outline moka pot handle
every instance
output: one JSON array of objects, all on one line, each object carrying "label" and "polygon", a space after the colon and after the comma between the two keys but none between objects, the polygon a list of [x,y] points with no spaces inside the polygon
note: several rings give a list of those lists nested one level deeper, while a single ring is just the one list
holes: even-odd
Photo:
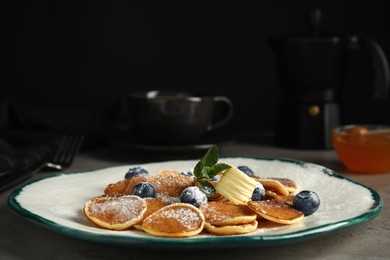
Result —
[{"label": "moka pot handle", "polygon": [[360,35],[358,36],[350,36],[350,45],[351,49],[361,48],[366,51],[367,51],[370,57],[371,67],[374,73],[373,84],[373,90],[372,99],[386,99],[389,93],[390,79],[389,63],[388,62],[385,54],[382,48],[376,41],[369,37]]}]

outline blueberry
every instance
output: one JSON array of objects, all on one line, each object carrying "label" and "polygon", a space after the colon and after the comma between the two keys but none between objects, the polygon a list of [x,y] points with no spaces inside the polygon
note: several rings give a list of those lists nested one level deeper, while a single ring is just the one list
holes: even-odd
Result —
[{"label": "blueberry", "polygon": [[180,198],[181,202],[191,204],[196,207],[200,207],[202,205],[207,203],[208,201],[206,194],[202,191],[196,186],[192,186],[190,187],[189,187],[184,190],[183,191]]},{"label": "blueberry", "polygon": [[252,176],[254,176],[254,172],[247,166],[238,166],[237,168],[241,171],[245,173],[247,175],[251,177]]},{"label": "blueberry", "polygon": [[135,168],[130,168],[125,175],[124,179],[129,179],[137,175],[144,174],[148,174],[148,171],[141,167],[133,167]]},{"label": "blueberry", "polygon": [[194,174],[190,171],[185,171],[187,172],[182,172],[179,174],[186,176],[193,178],[194,178]]},{"label": "blueberry", "polygon": [[265,189],[262,184],[258,182],[257,185],[257,186],[254,190],[252,194],[251,200],[254,201],[259,201],[263,199],[265,195]]},{"label": "blueberry", "polygon": [[140,183],[134,186],[132,194],[135,195],[136,195],[142,198],[151,197],[156,197],[156,190],[154,186],[150,183],[148,182],[140,182]]},{"label": "blueberry", "polygon": [[294,199],[293,202],[293,207],[298,210],[300,211],[306,216],[310,215],[317,211],[320,205],[320,201],[319,197],[316,193],[312,191],[305,190],[296,194]]}]

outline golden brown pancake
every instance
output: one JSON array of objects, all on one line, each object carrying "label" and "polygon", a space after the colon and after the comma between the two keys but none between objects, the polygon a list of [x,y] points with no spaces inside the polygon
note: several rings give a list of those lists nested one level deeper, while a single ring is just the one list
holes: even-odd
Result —
[{"label": "golden brown pancake", "polygon": [[256,220],[250,223],[233,225],[220,226],[216,226],[206,222],[205,225],[205,229],[210,233],[216,235],[231,235],[244,234],[248,233],[253,232],[257,229],[258,225],[258,223]]},{"label": "golden brown pancake", "polygon": [[[130,180],[128,179],[123,179],[123,180],[113,183],[107,185],[104,191],[104,194],[109,195],[118,196],[125,195],[124,192]],[[129,195],[128,193],[127,195]]]},{"label": "golden brown pancake", "polygon": [[184,203],[175,203],[164,207],[155,212],[143,220],[142,227],[143,230],[148,233],[155,236],[166,237],[188,237],[193,236],[199,234],[203,230],[204,226],[205,220],[204,216],[200,210],[194,206],[190,204]]},{"label": "golden brown pancake", "polygon": [[277,180],[273,179],[261,178],[257,176],[253,176],[252,178],[261,183],[266,190],[269,190],[277,193],[283,195],[288,195],[289,193],[289,192],[283,184]]},{"label": "golden brown pancake", "polygon": [[130,179],[125,179],[113,184],[110,184],[105,188],[104,193],[108,195],[128,195],[132,193],[134,186],[142,182],[150,182],[156,189],[157,196],[174,197],[179,197],[184,189],[190,186],[194,186],[195,182],[193,178],[187,176],[181,175],[171,175],[173,174],[165,175],[157,175],[144,174],[135,176]]},{"label": "golden brown pancake", "polygon": [[143,219],[138,223],[133,226],[138,230],[142,230],[142,224],[143,220],[149,216],[153,213],[162,208],[170,204],[167,200],[164,200],[160,198],[144,198],[145,201],[147,205],[147,208],[143,216]]},{"label": "golden brown pancake", "polygon": [[295,197],[295,195],[293,194],[286,195],[282,195],[275,193],[276,192],[266,190],[265,193],[266,197],[264,198],[269,199],[274,199],[289,205],[289,206],[293,206],[293,201]]},{"label": "golden brown pancake", "polygon": [[218,201],[212,201],[200,206],[200,209],[203,213],[205,217],[205,221],[210,224],[214,226],[218,226],[235,225],[242,224],[251,223],[256,220],[257,214],[250,209],[245,205],[241,205],[226,201],[222,202]]},{"label": "golden brown pancake", "polygon": [[96,197],[86,202],[83,211],[87,218],[97,225],[108,229],[117,230],[124,230],[129,228],[133,225],[141,221],[146,210],[147,206],[146,202],[141,198],[137,196],[131,195],[126,196],[102,196]]},{"label": "golden brown pancake", "polygon": [[161,170],[157,172],[157,175],[161,176],[165,176],[172,175],[176,176],[180,174],[180,172],[175,170]]},{"label": "golden brown pancake", "polygon": [[298,186],[295,181],[292,180],[287,178],[268,178],[271,179],[276,180],[280,182],[290,193],[295,193],[298,188]]},{"label": "golden brown pancake", "polygon": [[279,201],[275,200],[264,200],[260,201],[249,201],[247,206],[254,211],[260,216],[266,219],[277,223],[286,224],[293,224],[298,222],[302,220],[304,216],[304,214],[288,205]]}]

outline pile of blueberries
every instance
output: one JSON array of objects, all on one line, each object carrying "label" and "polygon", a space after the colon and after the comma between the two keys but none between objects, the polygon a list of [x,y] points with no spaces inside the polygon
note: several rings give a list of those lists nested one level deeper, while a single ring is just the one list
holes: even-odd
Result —
[{"label": "pile of blueberries", "polygon": [[[298,210],[304,213],[305,216],[311,215],[318,209],[320,204],[320,200],[317,194],[313,191],[303,190],[295,195],[293,202],[293,207]],[[180,199],[181,203],[188,203],[198,207],[208,202],[208,199],[205,193],[196,186],[192,186],[185,189],[182,193]],[[136,195],[142,198],[151,197],[156,198],[156,190],[154,186],[149,182],[141,182],[134,186],[133,190],[132,195]],[[262,184],[258,182],[257,186],[254,190],[251,199],[253,201],[261,201],[265,196],[265,190]],[[141,167],[135,167],[129,169],[125,175],[125,179],[129,179],[137,175],[144,174],[149,174],[147,170]],[[254,176],[254,172],[250,168],[246,166],[238,166],[237,168],[249,176]],[[188,171],[187,172],[183,172],[180,174],[190,177],[195,178],[192,172]],[[216,177],[210,181],[218,181],[217,177]]]}]

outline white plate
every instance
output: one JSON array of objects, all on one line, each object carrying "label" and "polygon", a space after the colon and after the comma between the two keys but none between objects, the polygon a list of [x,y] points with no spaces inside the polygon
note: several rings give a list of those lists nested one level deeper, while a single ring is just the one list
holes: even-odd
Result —
[{"label": "white plate", "polygon": [[237,166],[242,165],[248,166],[258,175],[265,177],[283,177],[295,180],[298,184],[300,190],[313,190],[319,195],[321,202],[319,210],[312,215],[305,217],[301,223],[274,228],[260,229],[253,233],[233,236],[216,236],[204,234],[184,239],[153,237],[143,232],[134,230],[118,231],[105,230],[94,225],[82,215],[82,209],[86,201],[95,196],[101,195],[107,184],[116,182],[122,179],[130,167],[141,166],[153,174],[162,169],[175,169],[179,171],[185,171],[193,169],[197,161],[172,161],[153,163],[121,166],[86,172],[57,175],[30,182],[12,192],[8,201],[12,210],[22,217],[64,235],[79,239],[104,243],[153,248],[191,249],[200,248],[205,249],[260,246],[267,246],[303,240],[322,235],[336,230],[368,221],[378,215],[384,205],[378,193],[371,189],[342,176],[329,169],[314,164],[291,160],[272,158],[222,158],[218,161]]}]

